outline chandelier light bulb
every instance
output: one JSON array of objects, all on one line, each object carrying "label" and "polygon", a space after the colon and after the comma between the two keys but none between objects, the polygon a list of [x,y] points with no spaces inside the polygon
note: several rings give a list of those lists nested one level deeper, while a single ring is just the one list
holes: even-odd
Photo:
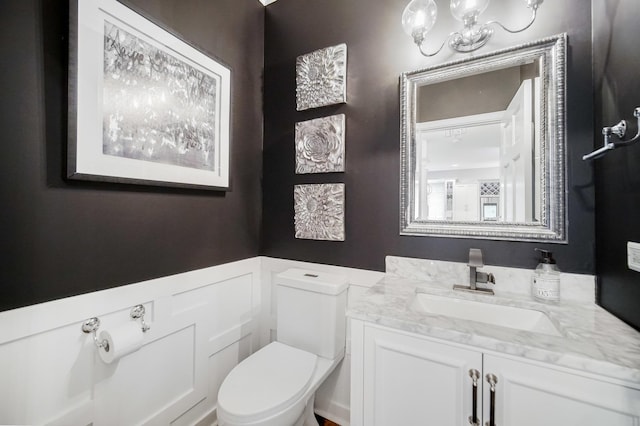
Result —
[{"label": "chandelier light bulb", "polygon": [[437,18],[437,6],[434,0],[412,0],[406,7],[402,16],[402,25],[405,32],[406,33],[413,38],[416,43],[421,43],[426,35],[433,27]]},{"label": "chandelier light bulb", "polygon": [[458,20],[464,22],[466,26],[467,24],[474,25],[477,21],[480,14],[485,11],[489,4],[489,0],[451,0],[450,7],[451,14]]}]

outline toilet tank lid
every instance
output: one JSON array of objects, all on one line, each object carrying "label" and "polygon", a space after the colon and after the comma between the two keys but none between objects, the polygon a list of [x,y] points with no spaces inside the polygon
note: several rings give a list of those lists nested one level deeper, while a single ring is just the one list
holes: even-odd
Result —
[{"label": "toilet tank lid", "polygon": [[276,275],[275,283],[278,285],[295,288],[308,291],[331,295],[338,295],[347,289],[348,285],[346,276],[324,272],[293,268],[280,273]]}]

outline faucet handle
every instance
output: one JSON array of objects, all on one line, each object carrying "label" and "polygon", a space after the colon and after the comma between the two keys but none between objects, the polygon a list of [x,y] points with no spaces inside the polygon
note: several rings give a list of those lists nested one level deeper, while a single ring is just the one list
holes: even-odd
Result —
[{"label": "faucet handle", "polygon": [[469,261],[468,265],[469,267],[473,267],[480,268],[484,266],[483,263],[482,253],[481,249],[470,248],[469,253]]}]

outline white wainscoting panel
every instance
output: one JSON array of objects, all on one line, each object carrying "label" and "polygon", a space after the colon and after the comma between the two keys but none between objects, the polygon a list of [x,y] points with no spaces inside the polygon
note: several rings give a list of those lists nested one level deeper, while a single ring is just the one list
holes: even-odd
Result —
[{"label": "white wainscoting panel", "polygon": [[[169,425],[214,424],[218,388],[226,375],[238,363],[260,347],[260,336],[269,333],[260,329],[262,313],[261,258],[253,258],[227,264],[17,309],[0,313],[0,424],[27,425]],[[95,315],[101,319],[101,330],[111,329],[129,320],[130,307],[142,303],[146,306],[145,319],[152,327],[145,335],[142,348],[109,365],[101,362],[91,337],[81,331],[81,323]]]},{"label": "white wainscoting panel", "polygon": [[[123,425],[187,425],[208,426],[216,424],[216,403],[219,387],[230,370],[252,353],[276,338],[276,308],[274,276],[280,272],[295,267],[346,275],[350,285],[348,299],[350,304],[384,275],[378,272],[264,257],[256,257],[231,263],[26,307],[0,313],[0,425],[104,426]],[[130,308],[143,303],[146,310],[145,320],[152,328],[145,334],[142,348],[109,365],[102,362],[90,335],[81,332],[81,325],[87,318],[99,317],[102,330],[111,329],[129,321]],[[316,394],[316,412],[344,426],[349,425],[350,385],[350,332],[347,328],[347,348],[345,358]]]},{"label": "white wainscoting panel", "polygon": [[[85,417],[75,412],[90,405],[92,394],[93,364],[93,351],[83,346],[84,336],[78,324],[55,327],[49,332],[28,336],[0,346],[0,424],[42,424],[61,411],[68,411],[71,417]],[[0,327],[4,327],[3,323],[0,319]]]}]

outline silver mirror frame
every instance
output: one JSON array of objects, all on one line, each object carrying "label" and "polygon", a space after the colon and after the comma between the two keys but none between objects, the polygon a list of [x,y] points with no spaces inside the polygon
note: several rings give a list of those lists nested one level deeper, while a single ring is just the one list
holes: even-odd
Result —
[{"label": "silver mirror frame", "polygon": [[[568,236],[566,174],[566,139],[565,116],[566,58],[567,35],[564,33],[539,40],[485,54],[401,74],[400,87],[401,124],[400,235],[428,236],[556,243],[568,243]],[[541,222],[500,222],[495,223],[450,221],[418,220],[411,215],[414,210],[414,185],[410,185],[416,170],[415,139],[416,112],[417,108],[416,95],[418,86],[464,77],[510,66],[521,65],[533,59],[542,60],[541,97],[541,150],[544,154],[541,164]]]}]

